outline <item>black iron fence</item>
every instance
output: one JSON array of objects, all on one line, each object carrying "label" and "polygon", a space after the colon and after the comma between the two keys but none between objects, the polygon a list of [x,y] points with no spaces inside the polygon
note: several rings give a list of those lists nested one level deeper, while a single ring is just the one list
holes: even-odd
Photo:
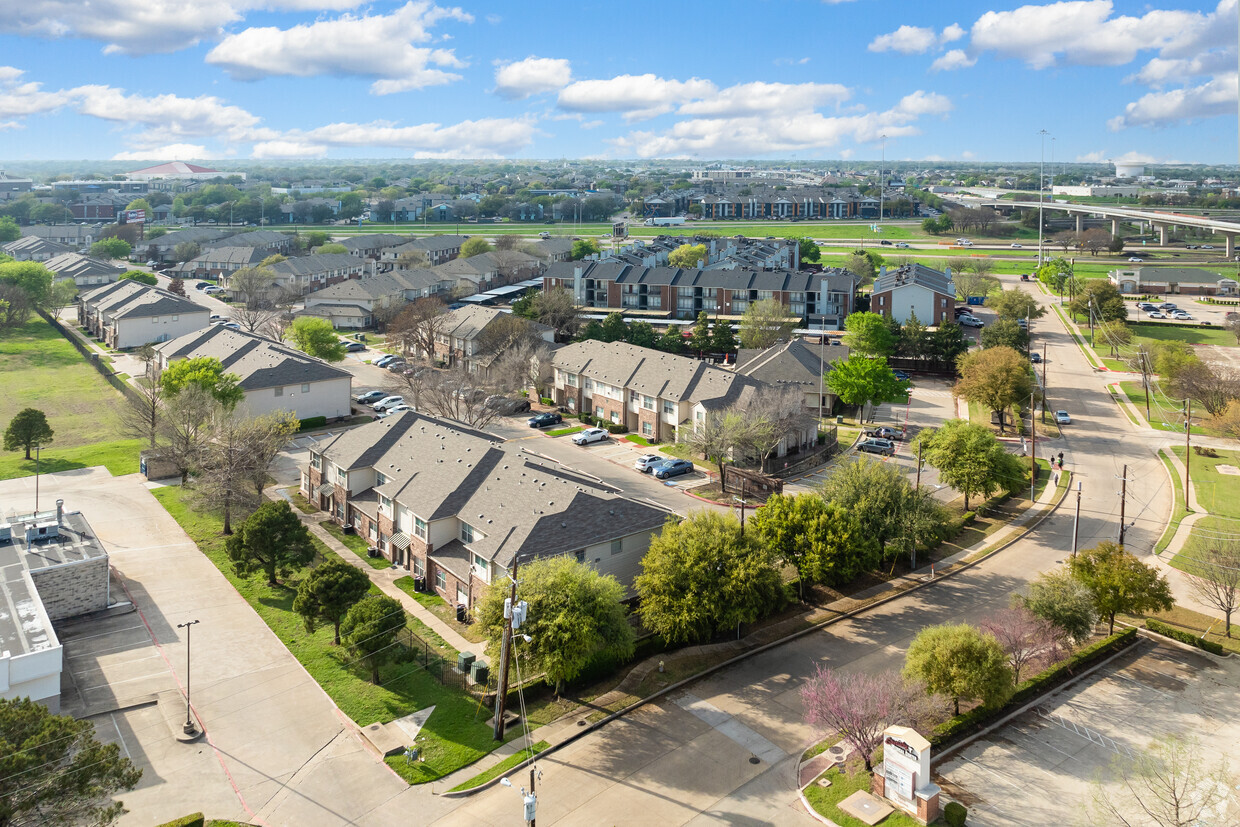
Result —
[{"label": "black iron fence", "polygon": [[428,642],[406,627],[397,634],[397,643],[404,651],[400,660],[411,663],[418,663],[442,685],[473,694],[481,694],[483,687],[471,685],[467,679],[467,675],[457,670],[456,662],[446,657]]}]

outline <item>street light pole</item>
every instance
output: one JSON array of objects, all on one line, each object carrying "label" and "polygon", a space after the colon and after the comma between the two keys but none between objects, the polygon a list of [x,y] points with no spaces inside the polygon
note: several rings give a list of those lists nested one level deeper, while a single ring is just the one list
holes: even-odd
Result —
[{"label": "street light pole", "polygon": [[882,151],[880,165],[880,209],[878,219],[880,225],[883,218],[885,187],[885,147],[886,135],[880,136],[882,143]]},{"label": "street light pole", "polygon": [[1076,509],[1073,528],[1072,557],[1075,558],[1077,552],[1079,531],[1080,505],[1081,505],[1082,483],[1078,480],[1077,492]]},{"label": "street light pole", "polygon": [[36,458],[36,484],[35,493],[36,497],[35,502],[34,512],[37,516],[39,503],[39,480],[40,466],[41,446],[35,446]]},{"label": "street light pole", "polygon": [[191,627],[201,621],[196,619],[183,623],[177,624],[178,629],[184,628],[186,636],[186,720],[183,726],[183,732],[187,735],[192,735],[198,732],[191,715],[190,676]]},{"label": "street light pole", "polygon": [[1039,178],[1039,203],[1038,222],[1039,226],[1037,263],[1039,267],[1043,264],[1043,218],[1044,184],[1043,180],[1045,160],[1045,138],[1048,133],[1044,128],[1038,133],[1041,137],[1041,156]]}]

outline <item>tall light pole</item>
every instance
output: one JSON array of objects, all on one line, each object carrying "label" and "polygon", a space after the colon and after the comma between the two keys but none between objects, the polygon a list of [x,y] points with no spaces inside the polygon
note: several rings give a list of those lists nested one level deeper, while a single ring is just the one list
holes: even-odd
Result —
[{"label": "tall light pole", "polygon": [[1044,187],[1043,180],[1045,160],[1045,138],[1049,133],[1044,129],[1038,133],[1041,137],[1041,156],[1039,178],[1038,245],[1037,262],[1039,268],[1043,263],[1043,215]]},{"label": "tall light pole", "polygon": [[36,484],[35,493],[36,497],[35,502],[34,512],[37,516],[39,501],[39,484],[40,458],[41,446],[35,446],[36,458]]},{"label": "tall light pole", "polygon": [[183,732],[187,735],[193,735],[197,732],[197,728],[193,721],[191,714],[190,683],[190,655],[191,627],[201,621],[197,619],[176,625],[178,629],[184,628],[186,635],[186,720],[183,726]]},{"label": "tall light pole", "polygon": [[880,166],[880,209],[878,219],[880,225],[883,218],[885,187],[885,147],[886,135],[880,136],[882,142],[882,146]]}]

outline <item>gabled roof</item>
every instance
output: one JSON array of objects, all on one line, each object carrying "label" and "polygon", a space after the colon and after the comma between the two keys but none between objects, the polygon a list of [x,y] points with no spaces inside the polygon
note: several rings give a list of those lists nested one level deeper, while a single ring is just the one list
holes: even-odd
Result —
[{"label": "gabled roof", "polygon": [[673,401],[690,401],[712,407],[730,404],[740,398],[743,389],[759,384],[748,378],[699,360],[670,354],[621,342],[607,343],[595,340],[587,340],[563,346],[555,351],[552,360],[556,368],[614,386]]},{"label": "gabled roof", "polygon": [[[496,319],[510,314],[497,308],[475,305],[468,305],[457,309],[448,311],[441,316],[438,326],[438,333],[469,341],[476,338]],[[529,325],[535,330],[548,331],[553,328],[533,321],[528,321]]]},{"label": "gabled roof", "polygon": [[[266,256],[265,252],[253,246],[210,246],[198,256],[190,261],[191,266],[195,263],[204,264],[210,263],[246,265],[261,262]],[[231,238],[226,240],[231,245]]]},{"label": "gabled roof", "polygon": [[248,332],[231,330],[218,324],[177,338],[157,347],[168,361],[184,358],[214,357],[220,360],[227,372],[237,374],[240,378],[239,384],[246,391],[350,377],[348,372],[288,346]]},{"label": "gabled roof", "polygon": [[165,290],[129,279],[120,281],[81,293],[81,301],[90,308],[116,319],[171,315],[209,314],[208,308]]},{"label": "gabled roof", "polygon": [[229,235],[217,242],[208,242],[208,244],[217,244],[231,246],[246,246],[255,248],[286,245],[292,242],[291,234],[270,230],[255,230]]},{"label": "gabled roof", "polygon": [[62,253],[73,252],[73,248],[38,236],[31,235],[22,237],[6,244],[1,248],[7,253],[16,257],[20,255],[32,256],[39,254],[47,254],[56,255]]},{"label": "gabled roof", "polygon": [[213,169],[178,161],[174,161],[130,172],[129,175],[152,175],[197,173],[195,174],[212,173],[226,174]]},{"label": "gabled roof", "polygon": [[765,349],[739,349],[734,369],[736,373],[773,385],[788,384],[808,385],[815,389],[821,387],[821,377],[824,370],[829,371],[835,362],[847,359],[850,351],[847,347],[811,344],[802,338],[798,337]]},{"label": "gabled roof", "polygon": [[955,288],[948,274],[916,263],[893,269],[881,271],[873,287],[873,293],[887,292],[895,288],[912,284],[946,295],[955,296]]},{"label": "gabled roof", "polygon": [[108,261],[74,252],[66,252],[55,256],[45,262],[44,266],[59,278],[74,278],[103,275],[116,278],[125,272],[124,268],[113,265]]},{"label": "gabled roof", "polygon": [[338,239],[337,243],[343,244],[350,252],[361,250],[380,249],[402,245],[410,241],[410,237],[391,234],[371,234]]},{"label": "gabled roof", "polygon": [[327,253],[290,258],[270,266],[274,273],[295,276],[312,275],[325,272],[342,269],[360,270],[365,264],[356,257],[345,253]]},{"label": "gabled roof", "polygon": [[389,274],[376,274],[355,279],[350,279],[327,287],[313,294],[312,298],[318,304],[320,299],[325,299],[345,301],[350,300],[374,300],[394,296],[402,296],[406,288],[404,284]]}]

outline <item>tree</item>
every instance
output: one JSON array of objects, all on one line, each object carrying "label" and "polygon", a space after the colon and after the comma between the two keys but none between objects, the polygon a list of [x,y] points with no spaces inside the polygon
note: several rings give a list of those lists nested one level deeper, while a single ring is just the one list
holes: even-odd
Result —
[{"label": "tree", "polygon": [[176,262],[181,263],[189,261],[198,257],[201,253],[201,248],[199,243],[187,241],[176,244],[173,249],[173,257]]},{"label": "tree", "polygon": [[900,326],[899,333],[895,345],[895,353],[902,357],[922,359],[930,356],[930,345],[931,335],[925,325],[921,323],[915,312],[911,312],[906,322]]},{"label": "tree", "polygon": [[473,237],[462,243],[458,256],[461,258],[469,258],[474,256],[493,251],[493,246],[483,238],[479,237]]},{"label": "tree", "polygon": [[814,239],[810,237],[790,237],[785,240],[798,242],[798,254],[800,262],[818,262],[821,257],[821,249]]},{"label": "tree", "polygon": [[713,325],[710,349],[714,353],[727,354],[734,353],[737,349],[738,343],[730,322],[726,320],[720,320]]},{"label": "tree", "polygon": [[8,216],[0,217],[0,244],[6,244],[21,238],[21,232],[20,228],[14,219]]},{"label": "tree", "polygon": [[844,268],[856,275],[860,286],[865,286],[872,283],[877,273],[877,267],[872,259],[863,250],[857,250],[845,258]]},{"label": "tree", "polygon": [[231,411],[244,397],[244,392],[239,385],[240,377],[235,374],[225,372],[221,361],[214,357],[199,357],[170,362],[160,375],[159,381],[166,397],[175,397],[192,384],[207,392],[218,402]]},{"label": "tree", "polygon": [[682,430],[681,440],[693,450],[717,465],[721,482],[723,477],[725,463],[734,450],[743,443],[750,420],[741,411],[733,407],[707,412],[703,420],[696,423],[692,430],[686,428]]},{"label": "tree", "polygon": [[800,695],[807,723],[824,733],[838,733],[863,759],[867,771],[873,771],[872,761],[875,753],[883,743],[884,731],[888,726],[908,726],[927,730],[940,719],[937,706],[921,685],[904,679],[896,672],[844,672],[818,665],[814,673],[801,688]]},{"label": "tree", "polygon": [[887,543],[903,532],[902,515],[909,497],[913,493],[911,485],[899,468],[884,463],[864,459],[843,466],[829,477],[819,493],[826,501],[842,508],[860,523],[862,536],[873,539],[885,553]]},{"label": "tree", "polygon": [[284,499],[264,503],[241,524],[236,533],[227,538],[226,551],[238,576],[247,577],[258,571],[265,572],[269,586],[279,586],[278,577],[286,577],[293,571],[309,564],[315,558],[316,550],[308,530]]},{"label": "tree", "polygon": [[228,276],[227,285],[229,291],[235,298],[244,302],[247,308],[258,308],[271,306],[270,298],[277,280],[276,274],[267,266],[261,264],[256,266],[247,266],[239,269]]},{"label": "tree", "polygon": [[592,239],[581,239],[573,242],[570,255],[572,260],[580,260],[590,256],[600,254],[600,249],[597,242]]},{"label": "tree", "polygon": [[679,354],[684,348],[684,341],[679,326],[674,324],[669,324],[664,333],[656,342],[656,348],[662,351],[674,354]]},{"label": "tree", "polygon": [[24,450],[26,460],[31,459],[31,448],[43,447],[51,443],[54,433],[42,411],[32,408],[25,408],[12,418],[4,434],[4,450],[9,451]]},{"label": "tree", "polygon": [[907,678],[924,682],[928,691],[946,696],[952,700],[956,716],[960,714],[960,701],[978,700],[985,706],[996,706],[1006,701],[1013,691],[1012,671],[1007,656],[996,639],[966,624],[943,624],[923,628],[913,640],[907,652],[904,673]]},{"label": "tree", "polygon": [[751,303],[743,315],[739,327],[739,337],[743,348],[752,349],[764,349],[773,345],[777,342],[788,338],[797,325],[798,319],[790,318],[788,308],[776,299],[763,299]]},{"label": "tree", "polygon": [[1063,630],[1018,604],[991,615],[980,624],[980,629],[995,638],[1007,655],[1012,672],[1014,686],[1019,686],[1022,672],[1026,667],[1036,663],[1044,668],[1063,659],[1066,653],[1066,635]]},{"label": "tree", "polygon": [[1145,750],[1114,758],[1111,767],[1111,785],[1099,778],[1094,782],[1090,806],[1091,824],[1121,827],[1195,827],[1208,824],[1237,824],[1240,818],[1233,793],[1238,783],[1223,755],[1215,765],[1208,765],[1196,739],[1171,733],[1155,741]]},{"label": "tree", "polygon": [[742,536],[738,521],[731,515],[700,511],[679,522],[670,517],[660,534],[653,537],[634,584],[640,599],[639,613],[644,626],[673,644],[709,640],[723,630],[734,630],[742,623],[754,622],[779,607],[783,598],[780,576],[773,564],[773,555],[756,541],[752,533]]},{"label": "tree", "polygon": [[1046,312],[1044,308],[1040,306],[1033,295],[1018,289],[1001,290],[987,299],[987,306],[996,312],[1001,319],[1035,319],[1042,318]]},{"label": "tree", "polygon": [[304,316],[295,319],[286,332],[286,337],[296,347],[309,355],[330,362],[337,362],[342,360],[346,354],[345,343],[340,340],[331,322],[325,319]]},{"label": "tree", "polygon": [[1029,595],[1015,595],[1012,603],[1021,606],[1060,629],[1074,642],[1079,643],[1090,637],[1097,615],[1094,607],[1092,593],[1065,569],[1045,572],[1029,586]]},{"label": "tree", "polygon": [[[958,268],[954,263],[951,267],[953,281],[959,299],[964,300],[971,296],[977,296],[986,297],[1001,290],[1001,286],[998,280],[993,277],[980,274],[963,268]],[[966,264],[973,264],[966,259]]]},{"label": "tree", "polygon": [[580,324],[580,317],[576,300],[572,290],[566,287],[554,287],[540,293],[534,303],[534,309],[536,320],[553,328],[558,336],[568,337],[575,334]]},{"label": "tree", "polygon": [[1141,562],[1117,543],[1104,541],[1095,547],[1083,550],[1070,561],[1070,570],[1073,576],[1090,591],[1096,612],[1109,620],[1109,634],[1114,633],[1114,621],[1116,613],[1141,614],[1152,611],[1168,611],[1174,606],[1168,581],[1156,569]]},{"label": "tree", "polygon": [[142,770],[134,767],[129,758],[123,757],[118,743],[104,744],[94,738],[94,725],[89,721],[52,713],[46,705],[26,698],[0,699],[0,777],[7,782],[0,786],[0,825],[7,827],[68,827],[81,824],[110,825],[126,812],[122,802],[112,800],[116,795],[133,789],[142,778]]},{"label": "tree", "polygon": [[933,333],[929,335],[927,345],[930,358],[943,362],[955,363],[961,355],[967,352],[970,346],[960,326],[952,321],[943,321]]},{"label": "tree", "polygon": [[334,631],[333,645],[341,645],[341,624],[348,611],[369,592],[371,581],[365,572],[339,559],[330,559],[311,570],[299,584],[296,597],[293,603],[293,611],[302,616],[307,630],[312,633],[319,621],[332,624]]},{"label": "tree", "polygon": [[133,250],[130,243],[119,238],[106,238],[93,243],[90,248],[90,255],[101,258],[122,259],[127,258]]},{"label": "tree", "polygon": [[1231,637],[1231,616],[1240,606],[1240,544],[1233,539],[1193,538],[1183,568],[1188,578],[1190,590],[1200,601],[1223,614],[1225,622],[1224,628],[1226,637]]},{"label": "tree", "polygon": [[372,684],[380,684],[379,669],[382,664],[395,658],[398,653],[396,642],[398,633],[405,628],[407,622],[404,609],[396,599],[378,594],[372,594],[364,597],[349,609],[341,625],[342,639],[352,654],[370,667]]},{"label": "tree", "polygon": [[958,363],[960,377],[953,391],[955,395],[968,401],[985,405],[999,416],[1000,434],[1005,431],[1005,412],[1013,404],[1022,403],[1034,394],[1036,387],[1030,363],[1024,356],[1011,347],[997,346],[959,356]]},{"label": "tree", "polygon": [[600,339],[605,342],[620,342],[625,341],[629,333],[629,328],[622,315],[618,312],[614,312],[607,315],[600,327]]},{"label": "tree", "polygon": [[704,353],[710,351],[713,340],[709,327],[709,318],[706,311],[700,311],[692,329],[689,343],[690,349],[696,352],[700,357]]},{"label": "tree", "polygon": [[1240,371],[1221,363],[1196,360],[1187,363],[1180,367],[1170,384],[1178,395],[1189,398],[1199,403],[1213,417],[1222,416],[1230,403],[1240,397]]},{"label": "tree", "polygon": [[[526,667],[545,674],[559,696],[565,684],[576,678],[593,659],[601,655],[624,661],[633,656],[634,634],[624,605],[625,589],[613,576],[601,574],[590,566],[567,556],[534,561],[520,567],[519,597],[529,603],[529,612],[521,631],[533,640],[520,646]],[[490,642],[488,650],[493,663],[497,662],[504,624],[503,605],[510,592],[503,583],[497,583],[488,589],[477,609],[478,624]]]},{"label": "tree", "polygon": [[827,386],[844,404],[859,407],[859,419],[865,421],[866,405],[902,401],[907,398],[909,382],[897,378],[884,359],[850,355],[848,359],[834,363],[825,378]]},{"label": "tree", "polygon": [[657,341],[657,335],[649,322],[637,321],[628,325],[628,334],[626,340],[627,342],[636,346],[655,349]]},{"label": "tree", "polygon": [[694,245],[685,243],[669,253],[668,263],[670,267],[689,269],[696,269],[702,266],[708,255],[707,248],[704,243]]},{"label": "tree", "polygon": [[1006,347],[1027,354],[1029,347],[1029,331],[1010,318],[1000,318],[981,331],[980,342],[983,348]]},{"label": "tree", "polygon": [[220,511],[224,519],[223,534],[231,534],[231,518],[235,512],[249,512],[262,498],[262,493],[268,481],[270,463],[298,429],[298,420],[292,412],[283,410],[255,418],[242,418],[221,408],[215,412],[208,436],[199,454],[197,490],[205,509]]},{"label": "tree", "polygon": [[132,280],[150,286],[158,286],[158,279],[153,275],[144,271],[136,270],[132,270],[126,272],[120,276],[118,280]]},{"label": "tree", "polygon": [[182,297],[187,297],[183,279],[179,277],[174,277],[170,282],[168,288],[169,292]]},{"label": "tree", "polygon": [[883,357],[891,355],[895,351],[896,339],[883,315],[870,312],[851,313],[845,320],[845,334],[843,338],[845,344],[859,355],[869,357]]},{"label": "tree", "polygon": [[399,343],[402,354],[409,355],[415,353],[428,359],[433,358],[435,342],[447,307],[442,301],[434,297],[423,297],[404,307],[388,327],[389,340]]},{"label": "tree", "polygon": [[1098,326],[1097,332],[1108,346],[1113,358],[1120,359],[1120,348],[1128,345],[1132,342],[1133,334],[1131,330],[1123,320],[1107,321]]},{"label": "tree", "polygon": [[146,441],[151,449],[156,448],[156,440],[164,408],[164,392],[159,380],[158,363],[151,348],[149,358],[143,358],[147,365],[146,379],[132,387],[132,393],[125,394],[124,404],[120,412],[120,424],[124,435]]},{"label": "tree", "polygon": [[[1069,304],[1069,310],[1074,317],[1079,315],[1091,319],[1091,324],[1127,319],[1128,309],[1126,302],[1116,286],[1107,279],[1091,279],[1086,281]],[[1089,311],[1092,307],[1092,317]]]},{"label": "tree", "polygon": [[1090,228],[1079,235],[1077,242],[1081,250],[1089,253],[1093,256],[1108,250],[1112,242],[1112,237],[1110,233],[1100,228]]},{"label": "tree", "polygon": [[940,428],[922,431],[918,438],[924,447],[926,462],[939,470],[941,480],[965,496],[964,509],[969,510],[971,498],[979,494],[987,498],[999,490],[1012,490],[1024,482],[1024,468],[1020,459],[1009,453],[988,428],[958,419],[947,420]]},{"label": "tree", "polygon": [[774,495],[749,519],[749,526],[760,542],[774,553],[781,564],[795,568],[798,574],[798,588],[802,590],[805,583],[823,583],[834,587],[846,584],[879,562],[878,543],[863,534],[860,524],[846,509],[836,503],[829,503],[820,496],[808,492],[795,495]]}]

